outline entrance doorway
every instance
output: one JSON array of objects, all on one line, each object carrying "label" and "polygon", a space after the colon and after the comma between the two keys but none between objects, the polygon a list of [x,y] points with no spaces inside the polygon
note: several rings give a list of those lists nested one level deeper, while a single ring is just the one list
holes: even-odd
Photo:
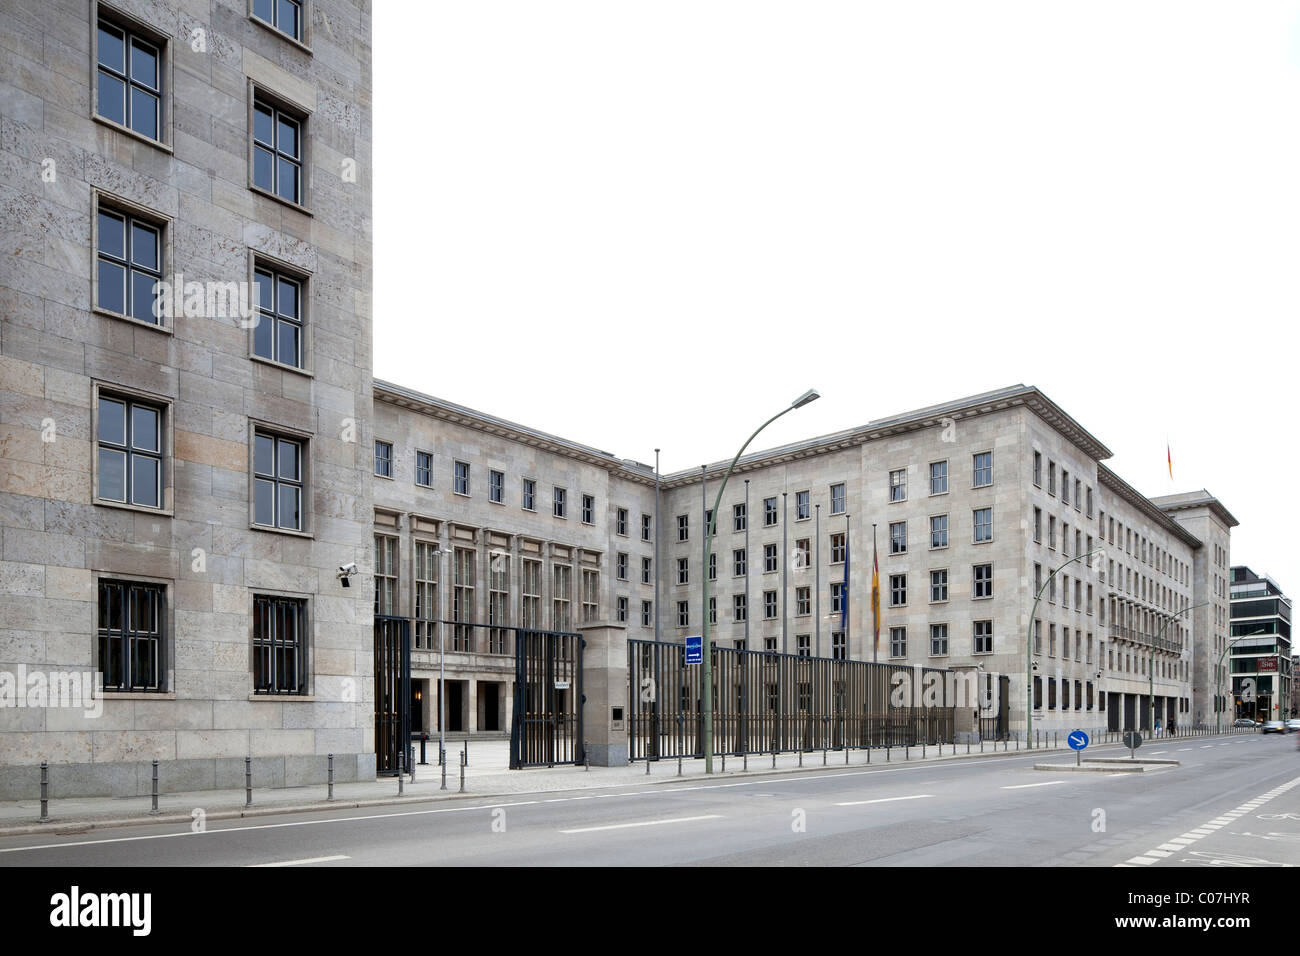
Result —
[{"label": "entrance doorway", "polygon": [[492,682],[480,682],[478,686],[479,694],[479,730],[484,731],[495,732],[501,730],[500,713],[500,705],[502,697],[500,684]]}]

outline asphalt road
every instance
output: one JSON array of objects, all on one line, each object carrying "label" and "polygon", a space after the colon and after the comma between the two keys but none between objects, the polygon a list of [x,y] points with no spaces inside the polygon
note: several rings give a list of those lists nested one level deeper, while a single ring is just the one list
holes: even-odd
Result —
[{"label": "asphalt road", "polygon": [[[1182,760],[1182,766],[1137,773],[1061,773],[1032,770],[1032,763],[1071,763],[1070,754],[1014,754],[911,765],[897,763],[845,770],[811,768],[803,773],[690,785],[671,782],[602,791],[580,791],[363,810],[344,810],[213,823],[200,833],[174,827],[138,827],[0,839],[0,866],[268,866],[481,865],[485,866],[622,865],[1115,866],[1259,866],[1300,864],[1300,756],[1295,737],[1251,735],[1230,738],[1150,741],[1139,753]],[[1102,747],[1096,755],[1124,756],[1123,748]]]}]

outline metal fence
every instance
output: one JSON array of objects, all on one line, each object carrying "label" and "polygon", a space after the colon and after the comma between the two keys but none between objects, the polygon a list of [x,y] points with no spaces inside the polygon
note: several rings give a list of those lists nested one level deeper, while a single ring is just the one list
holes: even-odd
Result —
[{"label": "metal fence", "polygon": [[407,619],[388,616],[375,616],[374,621],[375,731],[376,772],[381,775],[401,773],[405,768],[410,726],[410,628]]},{"label": "metal fence", "polygon": [[510,768],[532,767],[585,762],[582,736],[582,663],[584,639],[576,633],[507,628],[513,632],[516,668],[511,735]]},{"label": "metal fence", "polygon": [[[713,675],[713,752],[740,754],[948,743],[954,739],[954,703],[949,671],[718,647],[711,648]],[[702,666],[686,664],[683,644],[629,639],[629,754],[632,760],[703,755]]]}]

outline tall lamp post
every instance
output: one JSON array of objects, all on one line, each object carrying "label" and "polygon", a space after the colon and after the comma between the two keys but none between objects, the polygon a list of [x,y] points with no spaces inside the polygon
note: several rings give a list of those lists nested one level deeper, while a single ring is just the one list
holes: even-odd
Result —
[{"label": "tall lamp post", "polygon": [[[1245,635],[1229,641],[1221,655],[1217,669],[1218,671],[1217,690],[1219,699],[1223,697],[1222,692],[1223,677],[1222,672],[1223,661],[1233,645],[1248,636],[1255,636],[1253,635]],[[1216,711],[1216,733],[1221,732],[1221,724],[1223,708]],[[1256,707],[1256,719],[1258,719],[1258,710]]]},{"label": "tall lamp post", "polygon": [[1098,548],[1078,555],[1052,570],[1037,591],[1029,618],[1026,647],[1026,673],[1027,677],[1026,696],[1026,740],[1027,748],[1032,749],[1033,674],[1033,636],[1036,611],[1042,595],[1058,572],[1071,564],[1102,552],[1104,548]]},{"label": "tall lamp post", "polygon": [[763,429],[788,412],[805,406],[820,397],[816,389],[810,389],[798,397],[787,407],[763,423],[741,447],[732,461],[718,489],[713,510],[713,520],[707,522],[703,580],[705,613],[703,619],[702,636],[703,730],[706,773],[713,773],[713,745],[712,730],[713,720],[712,671],[709,617],[707,611],[709,595],[708,564],[717,516],[727,483],[738,461],[748,446]]},{"label": "tall lamp post", "polygon": [[1149,720],[1148,733],[1153,735],[1155,726],[1154,703],[1154,654],[1155,646],[1170,623],[1179,616],[1202,606],[1206,606],[1212,602],[1203,602],[1185,608],[1168,615],[1156,633],[1149,658],[1149,691],[1148,698]]}]

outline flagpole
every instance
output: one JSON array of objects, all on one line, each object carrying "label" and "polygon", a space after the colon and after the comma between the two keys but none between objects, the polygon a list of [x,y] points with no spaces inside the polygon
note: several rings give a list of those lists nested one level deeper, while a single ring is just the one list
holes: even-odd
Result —
[{"label": "flagpole", "polygon": [[750,480],[746,478],[745,483],[745,613],[745,626],[744,630],[746,650],[749,650],[750,627],[749,622],[749,565],[750,561],[749,548],[749,488]]},{"label": "flagpole", "polygon": [[815,593],[814,613],[816,640],[816,647],[815,656],[820,658],[820,565],[820,503],[816,503],[815,508],[815,526],[816,546],[814,554],[815,568]]},{"label": "flagpole", "polygon": [[873,624],[873,662],[878,663],[879,625],[879,603],[878,560],[876,540],[876,524],[873,522],[873,573],[872,596]]}]

